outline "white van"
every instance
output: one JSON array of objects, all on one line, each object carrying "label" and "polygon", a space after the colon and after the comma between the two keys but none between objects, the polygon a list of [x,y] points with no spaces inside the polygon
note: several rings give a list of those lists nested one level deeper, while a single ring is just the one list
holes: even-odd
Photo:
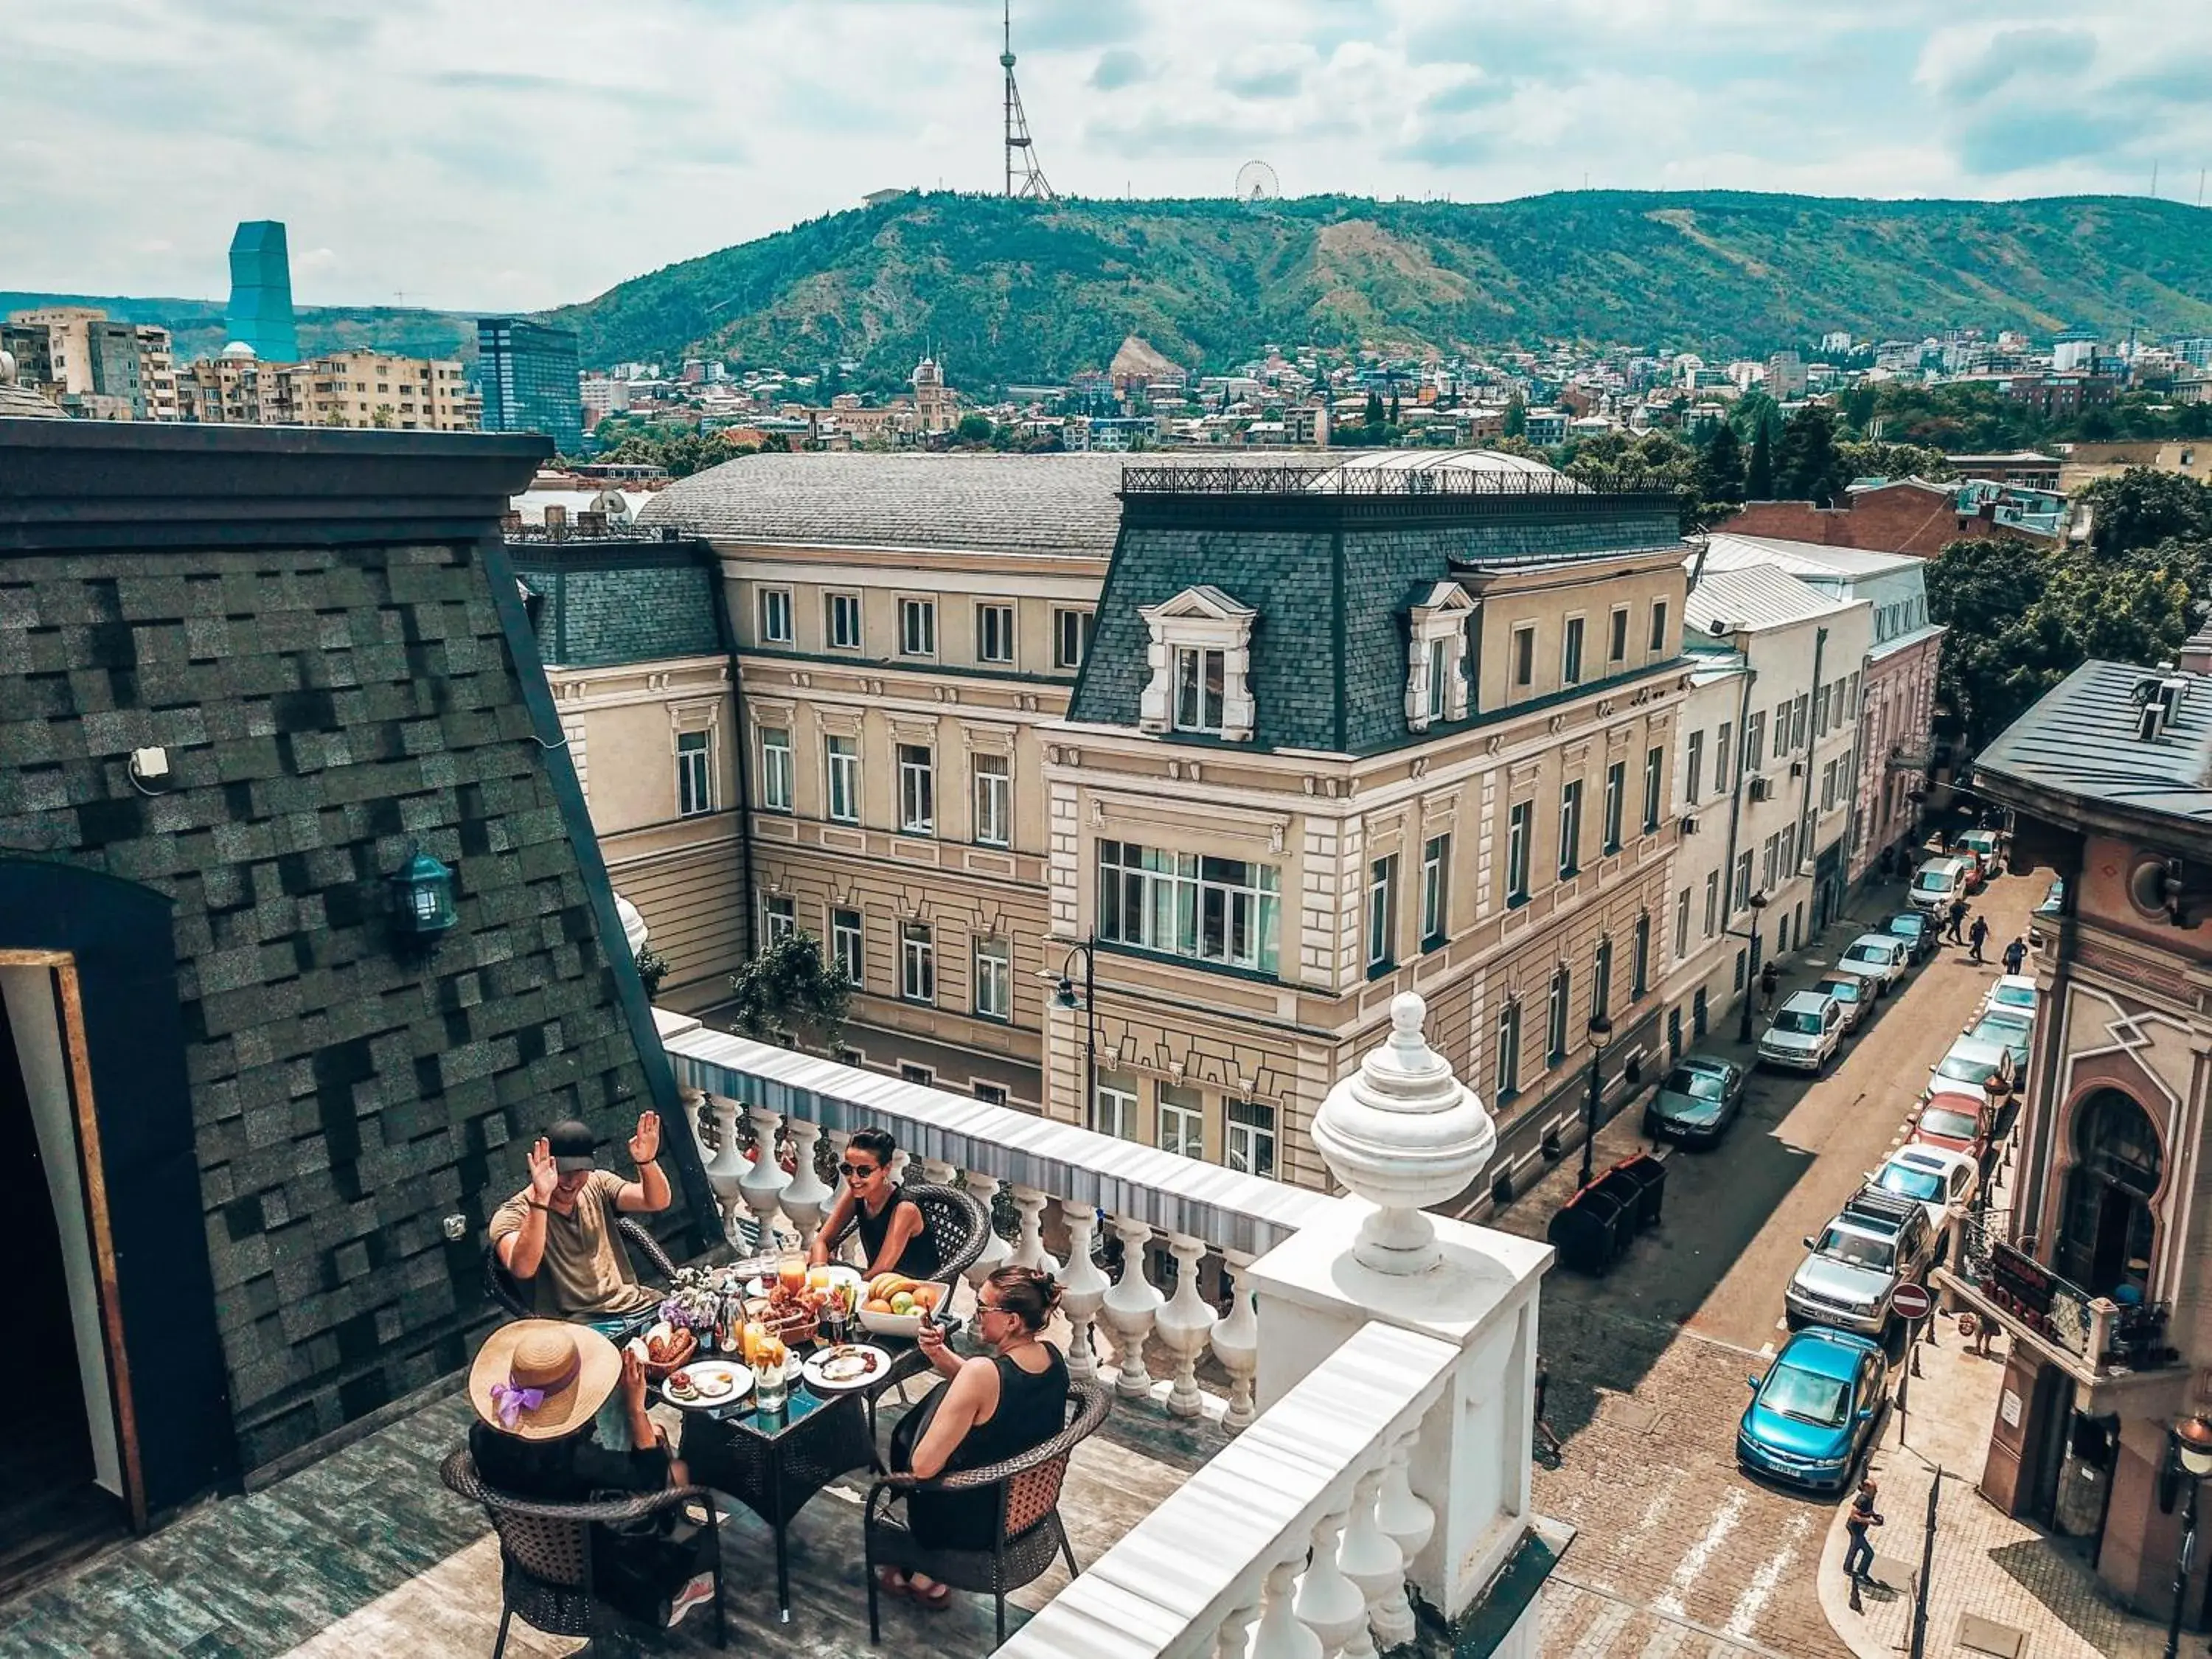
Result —
[{"label": "white van", "polygon": [[1966,893],[1975,860],[1963,856],[1945,856],[1929,860],[1920,866],[1913,878],[1907,895],[1912,907],[1940,916],[1948,911],[1954,900]]}]

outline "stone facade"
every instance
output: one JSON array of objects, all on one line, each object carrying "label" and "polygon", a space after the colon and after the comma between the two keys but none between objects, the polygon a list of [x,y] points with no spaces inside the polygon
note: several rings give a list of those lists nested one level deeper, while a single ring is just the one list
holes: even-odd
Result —
[{"label": "stone facade", "polygon": [[[0,434],[0,859],[14,908],[0,906],[0,945],[56,951],[81,906],[38,903],[95,873],[166,900],[189,1107],[187,1179],[196,1183],[214,1306],[163,1315],[218,1334],[231,1445],[210,1452],[206,1468],[253,1471],[457,1369],[485,1319],[483,1223],[524,1178],[520,1143],[551,1119],[580,1115],[612,1137],[644,1109],[676,1103],[555,724],[514,580],[494,532],[505,495],[528,479],[543,441],[17,424]],[[425,958],[395,935],[390,878],[416,847],[451,866],[459,922]],[[131,1098],[132,1072],[162,1058],[94,1048],[89,1070],[103,1125]],[[163,1354],[131,1326],[133,1261],[126,1256],[112,1333],[142,1378],[162,1375]],[[681,1194],[708,1202],[688,1136],[671,1137]],[[145,520],[109,513],[118,498],[160,504]],[[125,764],[146,747],[160,747],[167,775]]]}]

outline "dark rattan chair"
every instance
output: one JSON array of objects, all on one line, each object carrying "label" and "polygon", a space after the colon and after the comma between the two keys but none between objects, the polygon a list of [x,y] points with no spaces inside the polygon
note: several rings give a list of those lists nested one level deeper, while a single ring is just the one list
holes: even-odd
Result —
[{"label": "dark rattan chair", "polygon": [[492,1659],[500,1659],[514,1616],[549,1635],[589,1638],[593,1634],[595,1607],[592,1541],[593,1525],[635,1522],[693,1499],[703,1504],[709,1516],[717,1648],[726,1647],[722,1564],[713,1493],[704,1486],[684,1486],[617,1499],[562,1504],[528,1499],[500,1492],[483,1480],[465,1445],[453,1451],[441,1463],[441,1477],[448,1490],[484,1506],[501,1544],[502,1612]]},{"label": "dark rattan chair", "polygon": [[[484,1274],[488,1297],[514,1318],[525,1318],[536,1316],[531,1297],[499,1261],[495,1244],[487,1244],[484,1257]],[[627,1249],[641,1259],[663,1285],[673,1279],[674,1266],[662,1247],[646,1225],[627,1214],[617,1218],[617,1230]]]},{"label": "dark rattan chair", "polygon": [[[988,1238],[988,1217],[978,1200],[962,1188],[930,1184],[906,1183],[901,1188],[902,1196],[915,1202],[922,1212],[927,1232],[936,1245],[941,1266],[933,1278],[951,1286],[981,1255]],[[832,1254],[852,1237],[857,1227],[857,1214],[831,1243]]]},{"label": "dark rattan chair", "polygon": [[[1066,1558],[1072,1577],[1080,1572],[1057,1510],[1060,1494],[1073,1449],[1097,1429],[1108,1414],[1111,1395],[1095,1382],[1070,1382],[1069,1423],[1060,1435],[1018,1457],[923,1481],[908,1475],[893,1475],[873,1483],[865,1510],[864,1533],[871,1642],[879,1642],[879,1567],[921,1573],[955,1589],[994,1595],[999,1645],[1006,1641],[1006,1595],[1041,1577],[1058,1554]],[[988,1550],[954,1550],[933,1547],[910,1531],[897,1500],[915,1490],[950,1492],[996,1487],[999,1497],[999,1525]]]}]

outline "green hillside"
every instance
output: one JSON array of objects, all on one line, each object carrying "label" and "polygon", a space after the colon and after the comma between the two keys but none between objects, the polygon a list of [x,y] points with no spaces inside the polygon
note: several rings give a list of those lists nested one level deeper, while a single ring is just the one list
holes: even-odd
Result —
[{"label": "green hillside", "polygon": [[890,379],[933,347],[965,386],[1058,378],[1105,364],[1124,336],[1135,332],[1185,365],[1216,370],[1272,343],[1442,348],[1563,339],[1760,353],[1838,327],[1863,338],[1914,337],[1948,326],[2020,327],[2044,335],[2063,326],[2212,332],[2212,215],[2151,198],[2076,198],[2014,202],[1873,201],[1716,192],[1670,194],[1595,191],[1479,205],[1310,198],[1254,210],[1228,200],[1011,202],[999,198],[930,192],[836,215],[634,279],[556,316],[581,330],[586,362],[667,356],[698,343],[744,363],[797,368],[838,358],[860,359],[866,379]]},{"label": "green hillside", "polygon": [[[345,350],[368,349],[415,356],[459,359],[472,363],[476,354],[475,316],[415,308],[374,307],[298,307],[295,314],[301,350],[311,356]],[[64,295],[0,290],[0,318],[17,310],[51,305],[84,305],[100,307],[118,320],[165,326],[171,331],[179,362],[213,356],[228,342],[222,301]]]}]

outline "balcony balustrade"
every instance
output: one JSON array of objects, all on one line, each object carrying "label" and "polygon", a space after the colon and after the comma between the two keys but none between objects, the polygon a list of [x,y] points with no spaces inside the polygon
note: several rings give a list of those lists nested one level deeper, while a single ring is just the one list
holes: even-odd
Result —
[{"label": "balcony balustrade", "polygon": [[[1529,1512],[1537,1287],[1551,1252],[1534,1243],[1427,1215],[1422,1206],[1463,1192],[1497,1146],[1491,1117],[1424,1041],[1417,995],[1393,1003],[1393,1036],[1333,1092],[1315,1121],[1316,1145],[1351,1195],[1332,1197],[728,1034],[661,1012],[660,1032],[679,1084],[704,1096],[707,1171],[735,1238],[759,1225],[812,1239],[833,1199],[818,1158],[866,1127],[890,1130],[900,1164],[934,1183],[962,1182],[990,1210],[1004,1195],[1018,1221],[969,1271],[975,1282],[1003,1261],[1049,1268],[1061,1278],[1071,1373],[1110,1379],[1124,1409],[1214,1416],[1233,1437],[1055,1596],[1000,1650],[1010,1655],[1268,1659],[1373,1655],[1414,1639],[1416,1601],[1447,1624],[1470,1613],[1505,1563],[1564,1547],[1559,1529]],[[1513,1573],[1529,1597],[1498,1654],[1534,1659],[1534,1575]],[[1200,1297],[1199,1266],[1218,1252],[1232,1279],[1225,1315]],[[1121,1243],[1123,1271],[1111,1281],[1092,1258],[1101,1226]],[[1198,1371],[1209,1354],[1228,1381],[1225,1401],[1211,1405]],[[1066,1262],[1048,1251],[1048,1217],[1065,1230]],[[1152,1284],[1147,1261],[1174,1264]]]},{"label": "balcony balustrade", "polygon": [[2092,1292],[2046,1267],[2003,1237],[2006,1218],[2001,1211],[1966,1215],[1959,1223],[1957,1257],[1945,1275],[1989,1314],[2075,1362],[2078,1370],[2093,1378],[2157,1370],[2179,1363],[2179,1356],[2166,1343],[2168,1304],[2123,1304]]}]

